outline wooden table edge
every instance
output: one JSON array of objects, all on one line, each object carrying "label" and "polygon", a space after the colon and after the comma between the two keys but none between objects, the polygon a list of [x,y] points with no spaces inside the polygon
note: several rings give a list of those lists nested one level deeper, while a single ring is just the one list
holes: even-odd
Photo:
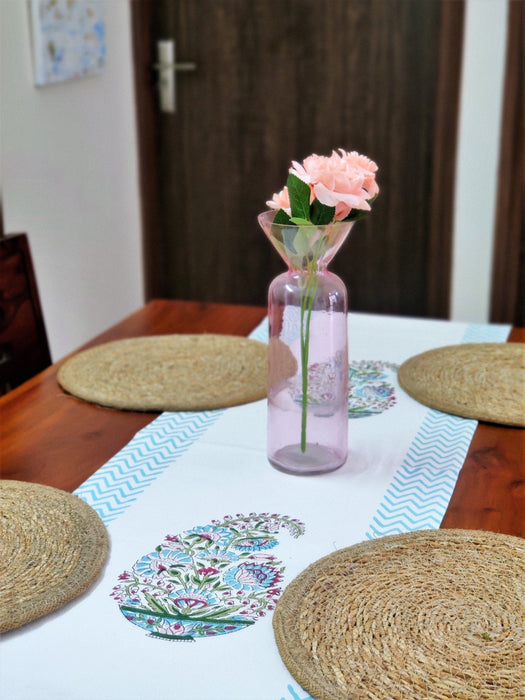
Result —
[{"label": "wooden table edge", "polygon": [[[525,429],[483,422],[479,422],[472,438],[466,458],[458,476],[453,493],[440,526],[442,528],[479,529],[525,537]],[[512,328],[507,342],[525,342],[525,328]],[[500,488],[503,479],[504,488]]]}]

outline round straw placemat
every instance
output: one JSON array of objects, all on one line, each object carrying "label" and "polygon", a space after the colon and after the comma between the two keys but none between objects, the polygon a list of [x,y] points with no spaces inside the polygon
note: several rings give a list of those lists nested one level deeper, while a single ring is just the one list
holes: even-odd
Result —
[{"label": "round straw placemat", "polygon": [[525,343],[472,343],[439,348],[425,352],[409,359],[402,364],[398,372],[399,383],[407,393],[420,402],[432,408],[463,417],[513,426],[525,427]]},{"label": "round straw placemat", "polygon": [[83,593],[98,577],[106,560],[109,546],[106,527],[93,509],[81,499],[61,490],[37,484],[7,480],[0,480],[0,560],[2,564],[0,579],[0,634],[16,628],[51,612]]},{"label": "round straw placemat", "polygon": [[525,697],[524,624],[525,539],[491,533],[462,530],[433,530],[383,537],[340,550],[312,564],[286,588],[276,607],[273,623],[276,642],[283,661],[296,680],[316,699],[407,699],[450,698],[499,700]]},{"label": "round straw placemat", "polygon": [[58,381],[64,389],[78,398],[100,405],[119,409],[142,411],[163,411],[208,410],[246,403],[264,398],[267,393],[267,344],[238,336],[206,334],[184,335],[180,334],[134,338],[111,342],[81,352],[67,360],[58,372]]}]

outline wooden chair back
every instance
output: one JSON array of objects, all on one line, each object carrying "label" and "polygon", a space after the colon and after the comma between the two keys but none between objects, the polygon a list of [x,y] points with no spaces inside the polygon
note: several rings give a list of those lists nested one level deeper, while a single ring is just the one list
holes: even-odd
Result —
[{"label": "wooden chair back", "polygon": [[30,251],[28,239],[26,233],[16,233],[0,237],[0,395],[4,394],[19,385],[51,364],[51,359],[47,337]]}]

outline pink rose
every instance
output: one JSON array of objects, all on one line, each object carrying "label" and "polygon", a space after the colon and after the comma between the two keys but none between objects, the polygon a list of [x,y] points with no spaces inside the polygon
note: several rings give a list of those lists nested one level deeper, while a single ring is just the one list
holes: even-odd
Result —
[{"label": "pink rose", "polygon": [[370,211],[371,207],[367,201],[380,192],[374,177],[378,167],[374,162],[354,151],[349,153],[339,148],[340,153],[333,151],[331,156],[319,156],[314,154],[306,158],[301,165],[294,160],[290,171],[310,186],[313,196],[325,205],[335,207],[335,220],[344,220],[353,209]]},{"label": "pink rose", "polygon": [[349,167],[360,168],[364,176],[363,188],[367,191],[369,199],[375,196],[379,193],[379,188],[376,182],[375,177],[378,167],[374,161],[370,160],[367,156],[361,155],[354,151],[347,153],[342,149],[340,149],[342,159],[346,161]]},{"label": "pink rose", "polygon": [[278,193],[274,193],[272,199],[266,202],[267,206],[271,209],[277,209],[275,210],[283,209],[291,217],[291,208],[288,190],[286,186]]}]

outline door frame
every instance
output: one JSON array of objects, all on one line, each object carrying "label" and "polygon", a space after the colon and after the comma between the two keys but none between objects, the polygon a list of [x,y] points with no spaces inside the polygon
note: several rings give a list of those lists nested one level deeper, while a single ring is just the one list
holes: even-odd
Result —
[{"label": "door frame", "polygon": [[134,83],[139,172],[139,181],[143,258],[145,302],[162,296],[156,272],[160,267],[161,237],[161,222],[158,195],[157,197],[159,180],[157,152],[158,147],[156,126],[157,110],[157,75],[153,66],[156,60],[151,34],[151,0],[132,0],[130,5]]},{"label": "door frame", "polygon": [[523,175],[525,166],[524,150],[525,146],[524,115],[523,111],[525,95],[523,86],[525,53],[523,47],[523,38],[525,27],[525,0],[508,0],[507,46],[500,146],[500,154],[492,278],[490,321],[497,323],[511,323],[521,326],[525,325],[525,190]]},{"label": "door frame", "polygon": [[[432,194],[428,262],[428,314],[436,318],[449,318],[452,251],[453,211],[455,170],[464,16],[464,0],[439,0],[441,5],[439,73],[436,90],[438,110],[435,126]],[[154,44],[151,38],[151,0],[131,0],[131,17],[139,164],[145,291],[146,301],[161,295],[158,272],[161,262],[161,219],[157,194],[159,190],[159,176],[157,168],[158,141],[155,127],[157,107]],[[442,202],[450,202],[450,207],[443,207]]]}]

